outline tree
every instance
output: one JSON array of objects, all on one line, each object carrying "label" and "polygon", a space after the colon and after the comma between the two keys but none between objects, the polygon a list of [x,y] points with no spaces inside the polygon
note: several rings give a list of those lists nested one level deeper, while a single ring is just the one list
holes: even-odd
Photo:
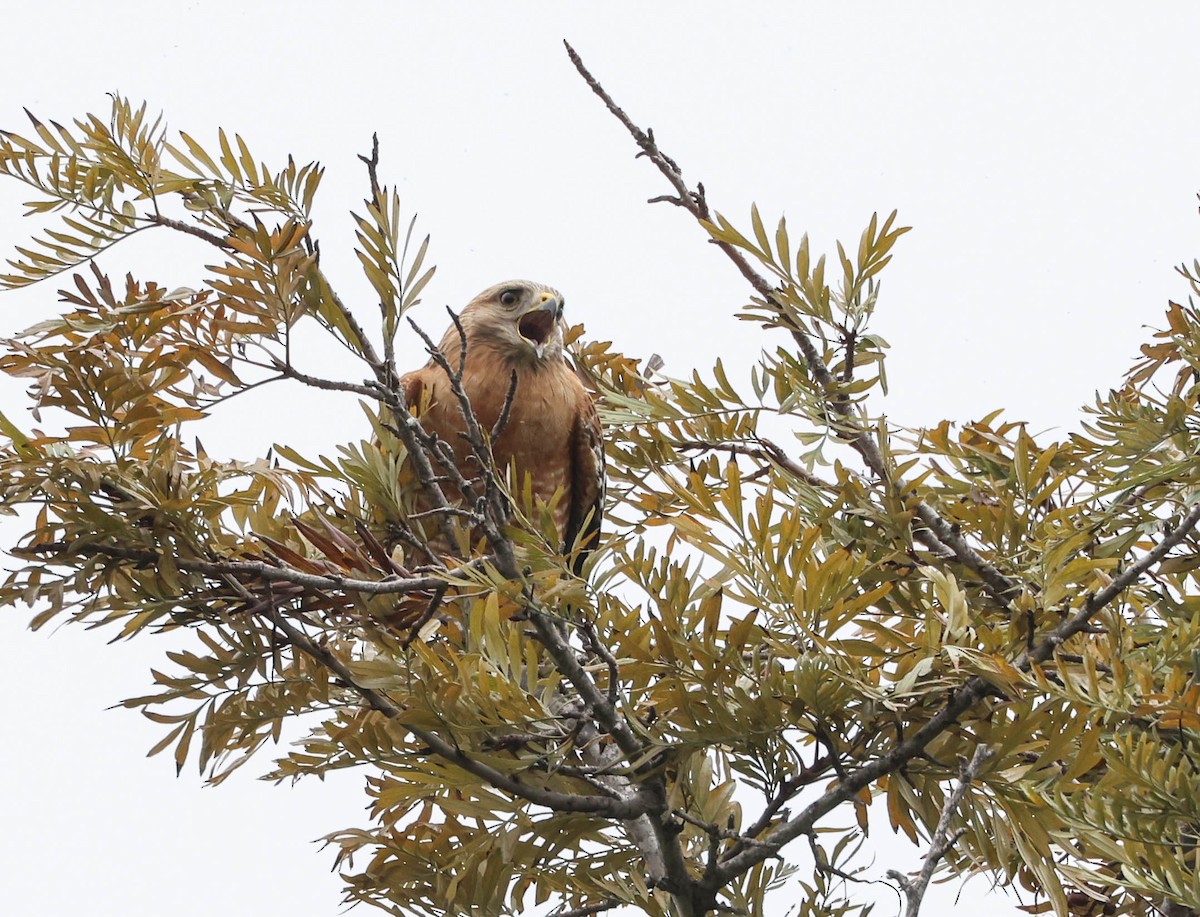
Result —
[{"label": "tree", "polygon": [[[664,198],[697,220],[750,286],[745,318],[763,325],[769,350],[735,387],[722,363],[682,380],[575,333],[574,358],[596,392],[607,429],[610,489],[606,536],[580,579],[522,484],[483,460],[466,502],[448,505],[439,482],[453,472],[398,385],[395,346],[432,275],[427,246],[367,156],[370,195],[358,223],[358,257],[379,301],[370,323],[332,288],[309,228],[320,167],[259,165],[242,139],[220,133],[213,153],[118,97],[107,120],[91,115],[67,127],[32,119],[33,137],[3,134],[0,170],[35,189],[30,210],[62,222],[17,252],[8,286],[64,279],[64,313],[9,340],[0,368],[31,381],[35,430],[0,416],[3,504],[27,523],[2,600],[32,606],[34,628],[57,618],[117,628],[121,638],[166,629],[195,635],[148,694],[124,702],[168,727],[157,747],[220,782],[264,747],[300,729],[303,743],[277,758],[269,776],[282,781],[358,766],[371,774],[373,826],[330,834],[352,899],[400,913],[506,913],[552,899],[574,915],[630,905],[650,914],[762,913],[768,892],[788,884],[805,913],[852,913],[868,803],[881,797],[893,827],[928,849],[918,876],[893,875],[914,915],[935,871],[982,872],[1035,891],[1058,914],[1200,909],[1195,855],[1200,822],[1200,688],[1195,409],[1200,375],[1200,311],[1177,303],[1120,386],[1094,401],[1080,433],[1051,441],[999,416],[911,431],[871,413],[870,396],[885,387],[885,342],[869,330],[883,271],[904,228],[873,216],[857,245],[828,263],[752,210],[748,235],[715,211],[649,133],[637,128],[570,51],[580,73],[671,186]],[[282,445],[260,458],[216,459],[183,428],[267,382],[337,390],[364,405],[366,438],[313,458]],[[221,259],[200,291],[108,275],[91,261],[117,242],[150,227],[189,234]],[[304,369],[292,343],[308,327],[320,328],[360,361],[365,382],[323,378]],[[429,525],[463,548],[453,558],[423,550]],[[799,845],[813,860],[805,875],[787,860]],[[469,445],[486,457],[489,431],[473,429]],[[1200,262],[1180,273],[1200,292]]]}]

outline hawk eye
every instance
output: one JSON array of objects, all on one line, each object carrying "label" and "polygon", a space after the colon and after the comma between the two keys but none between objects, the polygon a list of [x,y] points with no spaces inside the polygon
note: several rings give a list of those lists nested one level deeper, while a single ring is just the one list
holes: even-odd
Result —
[{"label": "hawk eye", "polygon": [[506,306],[513,306],[518,302],[520,291],[513,289],[509,289],[502,292],[500,298],[501,303]]}]

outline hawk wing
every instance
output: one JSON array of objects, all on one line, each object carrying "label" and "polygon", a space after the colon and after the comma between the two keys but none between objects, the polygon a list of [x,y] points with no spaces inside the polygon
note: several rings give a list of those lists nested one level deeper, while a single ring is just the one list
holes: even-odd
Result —
[{"label": "hawk wing", "polygon": [[569,482],[571,499],[564,535],[563,552],[578,551],[571,566],[576,575],[581,575],[584,562],[590,553],[598,545],[603,514],[605,494],[605,458],[601,427],[595,405],[590,395],[580,386],[580,396],[570,441],[571,459],[569,466],[571,478]]},{"label": "hawk wing", "polygon": [[[461,381],[483,431],[492,429],[504,406],[510,367],[517,367],[518,382],[508,422],[492,448],[500,470],[515,462],[518,481],[530,474],[537,497],[548,502],[557,491],[564,495],[554,514],[563,554],[571,556],[571,569],[579,575],[587,556],[598,546],[605,493],[605,460],[601,426],[593,399],[574,369],[561,355],[536,369],[522,364],[507,352],[508,345],[488,330],[499,320],[489,315],[473,316],[469,306],[461,318],[471,318],[476,333]],[[459,472],[469,479],[479,472],[469,461],[464,466],[460,441],[464,426],[457,400],[449,396],[445,371],[432,362],[401,377],[400,384],[410,410],[420,411],[424,427],[455,450]],[[452,361],[460,349],[456,330],[452,326],[439,348]],[[443,485],[452,501],[458,497],[452,486]]]}]

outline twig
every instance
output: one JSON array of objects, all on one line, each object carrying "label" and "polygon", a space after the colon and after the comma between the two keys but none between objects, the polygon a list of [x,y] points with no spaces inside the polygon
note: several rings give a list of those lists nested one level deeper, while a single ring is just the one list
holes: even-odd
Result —
[{"label": "twig", "polygon": [[422,615],[410,626],[409,633],[401,643],[401,649],[407,649],[419,635],[421,630],[437,613],[442,603],[448,587],[444,585],[435,591]]},{"label": "twig", "polygon": [[682,451],[699,450],[727,451],[775,464],[810,487],[826,491],[836,492],[836,486],[820,478],[790,458],[782,448],[768,439],[755,437],[756,446],[745,443],[703,440],[693,440],[674,443],[674,447]]},{"label": "twig", "polygon": [[378,387],[369,384],[353,383],[313,376],[298,370],[288,362],[272,355],[274,368],[278,370],[282,376],[293,379],[305,385],[323,390],[344,392],[357,394],[378,401],[385,401],[385,396]]},{"label": "twig", "polygon": [[[485,568],[492,560],[489,555],[447,570],[439,576],[401,576],[391,575],[379,580],[366,580],[334,574],[315,574],[305,573],[280,564],[261,561],[208,561],[179,557],[173,558],[178,569],[218,577],[228,575],[256,577],[268,580],[286,582],[321,591],[331,590],[376,595],[392,595],[435,590],[444,587],[448,579]],[[80,545],[74,542],[44,542],[25,547],[14,553],[64,555],[100,555],[147,565],[159,564],[161,557],[157,552],[125,549],[110,545]]]},{"label": "twig", "polygon": [[857,328],[849,328],[844,331],[844,362],[841,381],[844,386],[853,380],[855,366],[854,361],[857,342]]},{"label": "twig", "polygon": [[605,663],[608,673],[608,683],[607,698],[609,703],[615,707],[619,700],[619,669],[617,660],[609,649],[600,640],[593,622],[585,621],[580,625],[580,629],[584,636],[591,651]]},{"label": "twig", "polygon": [[451,507],[435,508],[424,511],[411,513],[407,516],[409,520],[416,520],[433,517],[439,515],[447,515],[458,518],[462,518],[474,522],[478,522],[480,518],[478,514],[472,511],[463,509],[459,507],[449,506]]},{"label": "twig", "polygon": [[358,158],[367,166],[370,186],[373,201],[378,201],[382,194],[377,172],[379,161],[379,140],[377,132],[372,135],[372,148],[370,158],[359,153]]},{"label": "twig", "polygon": [[[251,228],[249,223],[239,217],[226,207],[223,207],[203,198],[197,193],[186,191],[181,191],[180,196],[187,203],[202,205],[203,209],[197,218],[202,218],[204,214],[213,213],[229,226],[239,230],[249,231]],[[230,185],[225,186],[232,190]]]},{"label": "twig", "polygon": [[[832,769],[832,755],[826,755],[817,759],[798,774],[783,781],[754,823],[743,833],[743,837],[755,839],[767,829],[783,807],[803,789]],[[735,856],[748,846],[740,841],[724,855],[726,859]]]},{"label": "twig", "polygon": [[446,310],[457,332],[460,344],[459,353],[459,360],[457,370],[451,374],[453,380],[460,382],[465,371],[468,353],[468,341],[465,329],[458,314],[447,305]]},{"label": "twig", "polygon": [[489,441],[494,444],[507,426],[512,406],[518,386],[518,375],[517,370],[513,369],[511,374],[509,387],[500,413],[489,434]]},{"label": "twig", "polygon": [[414,529],[403,522],[398,520],[391,520],[387,526],[388,534],[408,546],[424,554],[432,566],[444,570],[448,567],[445,562],[429,544],[427,540]]},{"label": "twig", "polygon": [[608,899],[606,901],[569,910],[554,913],[551,917],[585,917],[618,907],[623,903],[616,899]]},{"label": "twig", "polygon": [[724,840],[732,840],[751,846],[761,843],[754,838],[739,834],[733,830],[721,828],[717,825],[705,822],[682,809],[675,809],[670,813],[681,820],[698,828],[711,836]]},{"label": "twig", "polygon": [[906,899],[905,917],[917,917],[926,891],[938,865],[961,836],[966,833],[967,828],[959,828],[951,832],[950,823],[965,794],[983,766],[995,754],[987,746],[979,745],[970,760],[961,759],[959,777],[943,805],[937,826],[930,840],[930,846],[917,877],[911,880],[897,870],[887,870],[887,876],[898,883]]},{"label": "twig", "polygon": [[161,226],[202,239],[219,248],[229,251],[234,251],[233,246],[224,238],[192,224],[177,220],[156,213],[145,217],[153,224]]},{"label": "twig", "polygon": [[[430,460],[432,437],[424,429],[417,418],[410,411],[403,390],[399,385],[388,386],[385,380],[380,382],[387,405],[396,423],[394,432],[404,445],[414,472],[427,500],[436,508],[446,508],[451,506],[435,474]],[[455,534],[448,517],[443,515],[439,519],[439,530],[448,552],[454,551],[456,543]]]}]

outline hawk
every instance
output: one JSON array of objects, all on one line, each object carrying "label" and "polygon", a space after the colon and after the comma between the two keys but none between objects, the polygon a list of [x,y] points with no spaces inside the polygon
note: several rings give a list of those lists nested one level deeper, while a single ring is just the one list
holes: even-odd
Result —
[{"label": "hawk", "polygon": [[[446,332],[438,349],[453,371],[459,371],[462,349],[459,325],[466,337],[466,359],[460,380],[479,426],[485,434],[494,429],[503,412],[515,371],[516,383],[505,423],[491,446],[496,467],[502,472],[511,465],[516,469],[515,486],[522,487],[528,474],[534,499],[549,504],[558,495],[553,511],[554,527],[564,554],[578,549],[572,567],[578,575],[587,553],[598,540],[604,494],[604,459],[600,425],[593,400],[564,354],[563,296],[555,289],[535,282],[517,280],[497,284],[477,295]],[[478,476],[478,469],[464,436],[466,424],[446,370],[433,358],[424,366],[403,376],[400,381],[409,407],[419,410],[422,426],[454,449],[456,466],[467,481]]]}]

